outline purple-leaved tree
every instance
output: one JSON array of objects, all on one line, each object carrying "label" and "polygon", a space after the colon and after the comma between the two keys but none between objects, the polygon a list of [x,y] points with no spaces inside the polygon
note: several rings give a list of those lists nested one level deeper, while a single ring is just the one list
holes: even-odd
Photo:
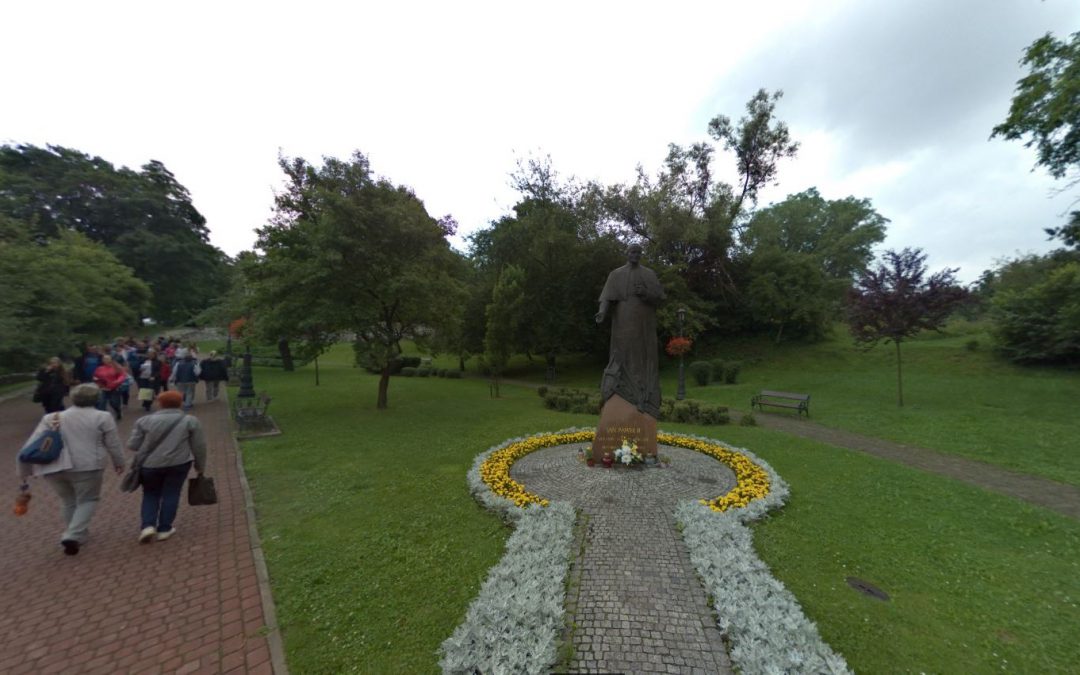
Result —
[{"label": "purple-leaved tree", "polygon": [[968,291],[957,283],[954,276],[956,269],[946,269],[926,277],[926,255],[919,249],[906,248],[901,251],[886,250],[878,267],[861,272],[849,294],[847,308],[848,324],[856,343],[870,349],[882,341],[895,343],[896,349],[898,405],[903,407],[903,387],[900,343],[924,330],[939,330],[954,310],[968,298]]}]

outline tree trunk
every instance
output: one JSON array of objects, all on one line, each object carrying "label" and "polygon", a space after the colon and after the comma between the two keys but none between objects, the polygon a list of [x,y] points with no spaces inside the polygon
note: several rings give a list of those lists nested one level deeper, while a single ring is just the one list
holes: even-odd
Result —
[{"label": "tree trunk", "polygon": [[390,369],[389,364],[384,364],[382,370],[378,388],[377,409],[386,409],[388,406],[388,399],[387,394],[390,375]]},{"label": "tree trunk", "polygon": [[894,341],[896,346],[897,366],[898,390],[898,406],[902,408],[904,404],[903,399],[902,372],[900,341]]},{"label": "tree trunk", "polygon": [[780,322],[778,329],[775,339],[775,344],[778,345],[781,343],[781,339],[784,326],[784,324]]},{"label": "tree trunk", "polygon": [[465,361],[464,357],[459,355],[459,371],[464,373],[465,369]]},{"label": "tree trunk", "polygon": [[279,353],[282,361],[283,369],[288,372],[294,371],[294,365],[288,340],[284,338],[278,340]]},{"label": "tree trunk", "polygon": [[546,371],[545,380],[550,383],[554,382],[556,371],[556,354],[549,352],[546,356]]},{"label": "tree trunk", "polygon": [[315,383],[318,387],[320,383],[318,359],[317,355],[314,359],[315,375]]}]

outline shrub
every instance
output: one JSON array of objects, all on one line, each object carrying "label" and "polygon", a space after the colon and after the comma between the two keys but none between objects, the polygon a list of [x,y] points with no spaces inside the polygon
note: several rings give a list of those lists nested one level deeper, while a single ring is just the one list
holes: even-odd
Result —
[{"label": "shrub", "polygon": [[602,403],[600,394],[594,394],[588,398],[585,408],[585,413],[595,415],[599,415],[601,411]]},{"label": "shrub", "polygon": [[725,363],[725,375],[724,382],[727,384],[735,384],[740,373],[742,365],[741,362],[735,361]]},{"label": "shrub", "polygon": [[418,368],[421,364],[421,357],[417,356],[402,356],[398,357],[401,361],[403,367],[409,367]]},{"label": "shrub", "polygon": [[448,369],[445,374],[445,377],[449,379],[462,379],[462,374],[460,371],[452,369]]},{"label": "shrub", "polygon": [[675,403],[673,410],[673,422],[687,423],[692,422],[692,415],[690,407],[685,401],[680,401]]},{"label": "shrub", "polygon": [[979,341],[976,339],[971,339],[965,342],[965,349],[968,351],[977,351],[979,347]]},{"label": "shrub", "polygon": [[417,368],[409,366],[410,367],[403,367],[399,370],[401,375],[407,377],[412,377],[417,375]]},{"label": "shrub", "polygon": [[549,388],[545,385],[540,385],[537,390],[538,395],[542,398],[546,398]]},{"label": "shrub", "polygon": [[751,413],[746,413],[741,417],[740,422],[740,426],[749,427],[757,426],[756,417]]},{"label": "shrub", "polygon": [[674,400],[670,399],[662,399],[660,406],[660,414],[659,419],[665,421],[669,421],[673,419]]},{"label": "shrub", "polygon": [[720,358],[715,360],[711,361],[712,371],[712,379],[714,382],[721,383],[725,382],[725,374],[726,362]]},{"label": "shrub", "polygon": [[726,406],[712,405],[701,406],[694,417],[696,423],[706,425],[722,425],[727,424],[730,420],[728,413],[728,409]]},{"label": "shrub", "polygon": [[429,377],[432,373],[432,369],[429,367],[421,367],[416,369],[416,375],[419,377]]},{"label": "shrub", "polygon": [[706,361],[696,361],[689,364],[689,369],[692,375],[699,386],[705,386],[709,383],[711,375],[712,367],[710,363]]}]

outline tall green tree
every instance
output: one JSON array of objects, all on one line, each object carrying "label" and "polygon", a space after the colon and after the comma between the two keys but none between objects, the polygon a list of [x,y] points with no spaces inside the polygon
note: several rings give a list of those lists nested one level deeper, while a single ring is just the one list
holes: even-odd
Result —
[{"label": "tall green tree", "polygon": [[529,160],[510,177],[521,195],[512,212],[471,236],[471,254],[481,275],[487,276],[488,287],[494,289],[495,282],[509,265],[521,269],[523,304],[527,309],[517,324],[512,346],[515,352],[545,357],[550,376],[554,375],[557,359],[562,354],[595,351],[601,338],[592,319],[606,274],[612,267],[622,263],[619,243],[613,236],[599,234],[595,220],[581,202],[581,192],[572,182],[559,179],[549,160]]},{"label": "tall green tree", "polygon": [[122,166],[118,169],[104,159],[59,146],[0,145],[0,213],[34,224],[36,237],[46,239],[67,231],[76,231],[105,246],[153,290],[153,304],[148,309],[152,317],[164,322],[182,322],[210,305],[227,284],[227,257],[209,242],[205,219],[193,205],[188,191],[162,163],[152,159],[137,172]]},{"label": "tall green tree", "polygon": [[926,255],[919,249],[906,248],[901,251],[890,250],[883,253],[881,262],[874,268],[861,272],[849,296],[848,309],[848,323],[856,344],[871,348],[882,341],[894,343],[896,351],[898,406],[903,406],[903,388],[901,343],[925,330],[939,330],[949,317],[967,297],[968,292],[955,281],[955,269],[946,269],[927,276]]},{"label": "tall green tree", "polygon": [[[357,360],[380,371],[376,407],[387,408],[390,362],[401,353],[401,342],[407,338],[422,346],[459,311],[466,293],[456,274],[460,269],[446,239],[450,220],[434,220],[411,190],[374,175],[366,156],[358,151],[347,161],[326,157],[321,167],[300,158],[283,158],[278,162],[286,176],[286,188],[275,197],[275,211],[271,223],[258,231],[259,271],[251,277],[253,285],[271,287],[253,290],[255,296],[275,297],[297,308],[307,325],[318,325],[325,334],[347,332],[354,336]],[[274,315],[274,308],[260,302],[252,317],[257,326],[263,312]],[[277,269],[299,283],[285,288],[281,278],[272,278]],[[299,319],[291,327],[281,323],[281,329],[295,335],[303,332]]]},{"label": "tall green tree", "polygon": [[486,318],[486,329],[484,341],[484,360],[491,373],[495,396],[499,397],[499,381],[514,350],[515,336],[525,316],[525,273],[521,268],[514,265],[507,265],[500,274],[492,293],[491,303],[487,307]]},{"label": "tall green tree", "polygon": [[[1057,39],[1050,32],[1035,41],[1025,51],[1020,63],[1028,69],[1028,74],[1018,81],[1008,115],[1002,123],[994,127],[991,137],[1000,136],[1010,140],[1026,139],[1025,146],[1037,148],[1037,166],[1043,166],[1055,179],[1064,179],[1072,173],[1069,185],[1075,185],[1080,179],[1075,173],[1080,167],[1080,32],[1075,32],[1066,40]],[[1060,238],[1069,246],[1080,247],[1080,211],[1073,211],[1066,225],[1045,229],[1050,236]]]},{"label": "tall green tree", "polygon": [[70,351],[78,340],[97,340],[104,336],[126,332],[139,325],[150,299],[150,289],[103,246],[76,232],[60,231],[57,236],[42,240],[37,239],[30,224],[0,215],[0,288],[4,289],[0,296],[0,369],[17,370],[33,367],[46,357]]},{"label": "tall green tree", "polygon": [[814,187],[756,212],[750,220],[744,234],[745,254],[749,262],[747,292],[754,319],[776,331],[778,341],[785,330],[792,335],[820,337],[839,315],[845,295],[855,277],[873,258],[872,247],[884,239],[887,220],[874,210],[869,200],[850,197],[840,200],[825,200]]},{"label": "tall green tree", "polygon": [[[603,206],[607,227],[622,240],[643,243],[653,266],[673,268],[684,279],[688,297],[671,298],[671,303],[699,307],[693,314],[703,318],[712,315],[711,324],[734,325],[738,309],[745,304],[742,276],[747,266],[734,258],[750,207],[756,205],[761,189],[776,180],[781,160],[795,156],[799,145],[791,139],[787,125],[777,119],[775,108],[783,93],[761,90],[748,101],[745,115],[736,123],[723,114],[712,118],[707,129],[710,140],[685,147],[672,143],[663,167],[652,177],[639,167],[637,181],[633,185],[595,186],[593,199]],[[733,155],[739,179],[734,185],[717,180],[713,167],[717,144]]]}]

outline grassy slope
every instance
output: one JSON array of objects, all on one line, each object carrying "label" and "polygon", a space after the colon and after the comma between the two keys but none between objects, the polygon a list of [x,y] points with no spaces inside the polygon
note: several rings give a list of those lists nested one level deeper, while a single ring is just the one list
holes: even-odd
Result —
[{"label": "grassy slope", "polygon": [[[687,372],[687,397],[725,404],[736,410],[747,412],[751,395],[763,389],[810,393],[812,420],[823,425],[972,458],[1014,470],[1039,475],[1080,486],[1080,427],[1075,410],[1080,398],[1080,372],[1014,366],[994,356],[985,346],[989,341],[985,334],[966,334],[958,327],[953,335],[938,338],[935,334],[902,344],[905,407],[898,407],[894,345],[881,345],[867,352],[855,349],[847,336],[839,332],[833,340],[817,344],[734,341],[723,346],[721,358],[743,359],[745,363],[737,385],[696,386]],[[562,379],[569,386],[597,387],[596,367],[575,362]],[[676,371],[673,360],[667,360],[662,376],[664,393],[670,396],[676,391]],[[540,381],[542,369],[520,366],[517,375]],[[973,352],[964,347],[969,339],[979,339],[983,346]]]},{"label": "grassy slope", "polygon": [[[459,622],[488,568],[498,560],[508,531],[468,496],[464,475],[476,453],[511,436],[595,422],[591,418],[545,411],[531,391],[505,385],[502,400],[491,400],[484,381],[393,378],[388,411],[374,411],[376,378],[347,365],[348,351],[340,349],[322,359],[323,385],[315,388],[310,366],[292,375],[268,368],[257,371],[257,387],[274,393],[274,413],[286,435],[243,443],[291,669],[295,672],[424,672],[436,670],[435,649]],[[793,501],[777,515],[758,526],[755,539],[764,559],[797,595],[826,638],[861,672],[984,672],[1003,668],[1025,672],[1064,671],[1080,660],[1080,649],[1070,629],[1080,623],[1075,579],[1080,575],[1080,524],[1040,509],[863,455],[754,428],[698,428],[666,424],[671,429],[705,433],[751,449],[770,461],[792,485]],[[893,597],[888,604],[863,597],[844,584],[848,574],[876,583]],[[737,388],[755,389],[756,374],[768,375],[767,361],[748,370],[748,384],[699,390],[735,397]]]}]

